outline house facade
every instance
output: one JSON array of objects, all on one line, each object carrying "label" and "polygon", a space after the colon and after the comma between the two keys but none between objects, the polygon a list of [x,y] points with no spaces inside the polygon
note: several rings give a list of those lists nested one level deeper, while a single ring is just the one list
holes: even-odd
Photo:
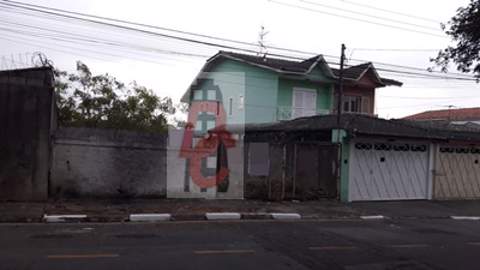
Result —
[{"label": "house facade", "polygon": [[[249,124],[263,124],[280,122],[308,116],[333,114],[336,109],[336,91],[339,71],[331,68],[321,55],[302,61],[295,61],[263,56],[258,56],[221,51],[208,60],[180,100],[189,104],[190,111],[182,144],[186,151],[200,152],[200,149],[192,150],[198,145],[205,146],[207,131],[218,127],[234,125],[241,128]],[[175,178],[167,191],[170,197],[233,198],[243,198],[245,171],[244,156],[253,157],[264,154],[269,149],[263,143],[247,150],[243,149],[243,138],[238,136],[233,138],[236,142],[235,147],[223,149],[224,155],[223,162],[217,152],[204,149],[208,154],[203,155],[198,166],[192,166],[192,159],[183,155],[185,162],[184,169],[185,179]],[[346,68],[344,74],[345,84],[342,108],[345,112],[374,115],[375,88],[390,85],[401,86],[400,82],[381,78],[370,63]],[[218,177],[220,162],[228,163],[229,176],[216,179],[218,183],[206,186],[200,183],[206,183],[205,179]],[[255,162],[248,160],[250,170],[256,171],[261,176],[266,165],[262,160]]]},{"label": "house facade", "polygon": [[[330,114],[335,112],[335,90],[339,74],[338,70],[332,69],[321,55],[302,61],[293,61],[274,58],[226,52],[220,52],[207,61],[200,73],[183,96],[182,101],[190,104],[196,100],[220,98],[219,103],[223,105],[227,114],[227,123],[232,124],[268,123],[308,116]],[[371,63],[348,67],[344,71],[345,84],[342,111],[350,113],[374,115],[375,89],[381,87],[392,85],[401,86],[400,82],[380,77]],[[222,92],[221,98],[209,93],[212,81]]]},{"label": "house facade", "polygon": [[[339,126],[335,115],[313,116],[273,124],[257,125],[248,125],[244,132],[245,136],[244,144],[246,149],[257,149],[263,142],[269,150],[265,152],[252,151],[255,156],[250,155],[246,156],[245,197],[279,200],[288,199],[297,199],[336,198],[345,202],[364,201],[409,200],[441,200],[480,199],[480,128],[467,125],[444,126],[432,125],[405,120],[389,120],[358,114],[343,114]],[[251,170],[251,160],[266,160],[262,169]]]}]

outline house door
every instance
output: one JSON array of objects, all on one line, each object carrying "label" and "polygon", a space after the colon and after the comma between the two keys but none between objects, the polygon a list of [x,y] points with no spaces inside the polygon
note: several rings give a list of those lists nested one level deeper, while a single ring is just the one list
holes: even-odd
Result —
[{"label": "house door", "polygon": [[355,141],[351,143],[349,175],[349,200],[354,201],[377,200],[397,200],[420,199],[428,199],[428,145],[421,143],[398,142],[392,143],[369,141]]},{"label": "house door", "polygon": [[295,118],[316,115],[316,106],[317,94],[315,89],[295,88],[293,92],[293,98],[292,102],[293,106],[292,118]]}]

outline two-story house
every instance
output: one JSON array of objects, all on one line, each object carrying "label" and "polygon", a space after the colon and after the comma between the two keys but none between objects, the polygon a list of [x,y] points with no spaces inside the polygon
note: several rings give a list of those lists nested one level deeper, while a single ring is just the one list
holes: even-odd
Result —
[{"label": "two-story house", "polygon": [[[319,55],[303,61],[297,61],[220,51],[206,62],[199,74],[182,98],[182,102],[190,103],[196,100],[213,99],[222,98],[218,101],[224,106],[229,124],[253,123],[266,123],[319,114],[326,114],[335,113],[336,109],[335,94],[339,74],[339,70],[330,68],[323,56]],[[372,63],[367,63],[359,65],[347,67],[344,71],[345,84],[342,110],[351,113],[374,114],[375,92],[376,88],[392,85],[401,86],[400,82],[380,77]],[[219,88],[221,95],[217,95],[212,92],[219,93],[211,87]]]},{"label": "two-story house", "polygon": [[[201,142],[208,130],[224,125],[240,127],[245,124],[258,124],[278,122],[307,116],[332,114],[336,112],[336,104],[335,95],[338,81],[339,71],[330,67],[321,55],[302,61],[297,61],[220,51],[208,60],[181,99],[190,105],[190,110],[186,134],[194,133],[186,137],[188,148],[206,144]],[[243,173],[262,176],[268,169],[268,143],[251,144],[246,153],[241,146],[217,152],[212,152],[210,156],[202,156],[201,161],[186,158],[184,178],[176,180],[175,189],[170,193],[180,197],[226,198],[243,198]],[[380,77],[371,63],[347,67],[344,71],[344,92],[342,109],[345,113],[374,114],[375,88],[391,85],[401,86],[400,82]],[[211,183],[222,166],[221,162],[228,163],[229,176],[220,178],[217,185],[206,186],[198,183]],[[244,153],[249,158],[244,158]]]}]

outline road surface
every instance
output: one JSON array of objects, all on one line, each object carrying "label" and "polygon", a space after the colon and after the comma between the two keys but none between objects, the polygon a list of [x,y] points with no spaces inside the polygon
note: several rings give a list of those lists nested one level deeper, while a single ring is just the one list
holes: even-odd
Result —
[{"label": "road surface", "polygon": [[404,269],[479,269],[480,247],[480,222],[443,219],[405,219],[401,220],[367,221],[260,221],[210,222],[176,222],[149,224],[18,224],[0,224],[0,270],[37,269],[88,269],[92,270],[101,269],[226,269],[230,270],[241,269],[347,269],[351,270]]}]

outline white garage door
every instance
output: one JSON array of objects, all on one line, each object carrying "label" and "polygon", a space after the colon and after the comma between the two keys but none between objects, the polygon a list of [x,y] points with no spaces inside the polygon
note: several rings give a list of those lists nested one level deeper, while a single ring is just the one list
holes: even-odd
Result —
[{"label": "white garage door", "polygon": [[354,201],[377,200],[395,200],[424,199],[428,199],[428,145],[419,143],[406,143],[397,142],[393,143],[358,141],[351,144],[349,179],[349,200]]},{"label": "white garage door", "polygon": [[434,198],[439,199],[476,199],[480,198],[480,148],[475,148],[467,146],[452,146],[444,145],[439,147],[435,164]]}]

